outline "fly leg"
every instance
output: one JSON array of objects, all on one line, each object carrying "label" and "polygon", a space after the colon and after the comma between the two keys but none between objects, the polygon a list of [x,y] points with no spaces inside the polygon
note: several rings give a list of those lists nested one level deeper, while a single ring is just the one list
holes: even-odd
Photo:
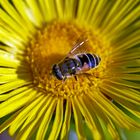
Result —
[{"label": "fly leg", "polygon": [[77,77],[75,75],[74,77],[77,82]]},{"label": "fly leg", "polygon": [[62,83],[64,83],[67,78],[64,76],[64,80],[63,78]]}]

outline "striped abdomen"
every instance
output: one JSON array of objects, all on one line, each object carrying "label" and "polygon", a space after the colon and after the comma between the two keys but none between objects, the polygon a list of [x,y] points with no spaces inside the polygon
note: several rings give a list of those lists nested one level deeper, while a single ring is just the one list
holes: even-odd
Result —
[{"label": "striped abdomen", "polygon": [[77,58],[80,60],[81,66],[82,67],[86,67],[84,66],[88,67],[88,69],[94,68],[97,67],[101,60],[100,57],[94,54],[86,53],[82,53],[84,54],[77,54]]}]

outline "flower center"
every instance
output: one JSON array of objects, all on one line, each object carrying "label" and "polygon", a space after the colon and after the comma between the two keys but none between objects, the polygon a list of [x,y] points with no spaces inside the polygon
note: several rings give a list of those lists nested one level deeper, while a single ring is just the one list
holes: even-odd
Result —
[{"label": "flower center", "polygon": [[[52,95],[67,97],[79,94],[86,93],[85,91],[89,89],[91,86],[94,87],[98,86],[98,84],[102,81],[101,79],[105,76],[105,72],[107,65],[107,64],[109,57],[109,51],[106,47],[104,41],[96,34],[90,29],[83,27],[78,26],[76,23],[64,22],[54,21],[41,29],[31,41],[27,49],[27,59],[29,64],[30,64],[33,77],[34,81],[33,82],[37,88],[42,90],[47,93],[51,93]],[[64,59],[76,43],[79,38],[86,38],[88,39],[88,43],[90,46],[89,50],[87,49],[87,53],[97,54],[101,59],[101,61],[98,67],[90,70],[88,72],[84,72],[81,74],[77,75],[77,80],[75,80],[74,76],[72,76],[64,81],[59,80],[53,75],[52,74],[52,65],[57,64]]]}]

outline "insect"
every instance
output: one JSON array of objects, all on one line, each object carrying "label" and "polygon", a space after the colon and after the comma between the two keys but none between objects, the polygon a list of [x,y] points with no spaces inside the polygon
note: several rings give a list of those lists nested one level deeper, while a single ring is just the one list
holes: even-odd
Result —
[{"label": "insect", "polygon": [[65,81],[66,79],[71,77],[74,76],[77,81],[76,75],[80,74],[85,73],[91,69],[96,68],[99,64],[101,60],[99,56],[98,55],[89,53],[85,51],[88,46],[86,43],[87,41],[88,43],[88,39],[84,39],[80,40],[80,38],[71,50],[64,59],[57,64],[54,64],[52,68],[52,72],[55,77],[59,80],[61,80]]}]

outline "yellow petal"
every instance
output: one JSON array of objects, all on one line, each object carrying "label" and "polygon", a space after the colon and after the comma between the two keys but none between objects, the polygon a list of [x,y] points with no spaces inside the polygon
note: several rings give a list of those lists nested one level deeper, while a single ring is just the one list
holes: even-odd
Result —
[{"label": "yellow petal", "polygon": [[32,89],[28,89],[30,90],[25,91],[20,94],[16,95],[12,97],[6,101],[0,104],[0,113],[1,111],[0,116],[0,118],[7,115],[8,114],[14,111],[15,111],[23,106],[27,103],[31,101],[36,94],[36,91],[33,91]]},{"label": "yellow petal", "polygon": [[116,140],[114,139],[119,140],[120,138],[120,137],[116,128],[115,127],[114,123],[112,121],[109,117],[107,117],[108,119],[107,128],[113,139]]},{"label": "yellow petal", "polygon": [[114,79],[110,79],[112,80],[108,79],[104,80],[107,82],[105,83],[112,85],[110,84],[115,84],[117,85],[115,86],[120,85],[132,88],[136,89],[140,89],[140,87],[138,83],[129,81],[116,78]]},{"label": "yellow petal", "polygon": [[[35,120],[32,121],[28,124],[27,125],[23,130],[18,133],[16,139],[19,140],[19,139],[22,140],[27,140],[33,133],[38,127],[42,121],[43,117],[44,119],[44,114],[49,107],[49,103],[48,105],[47,100],[44,100],[44,102],[40,109],[36,114],[36,116]],[[47,99],[46,97],[45,99]]]},{"label": "yellow petal", "polygon": [[[28,29],[30,32],[31,33],[35,33],[36,29],[35,30],[34,23],[32,21],[32,14],[30,10],[27,5],[26,5],[24,1],[20,1],[14,0],[12,1],[18,12],[25,21],[25,25],[27,25]],[[28,34],[31,36],[32,38],[32,34]]]},{"label": "yellow petal", "polygon": [[138,111],[133,110],[128,107],[127,107],[123,105],[121,105],[135,116],[140,119],[140,112]]},{"label": "yellow petal", "polygon": [[[113,57],[115,60],[115,61],[119,60],[117,61],[132,60],[133,57],[136,58],[134,57],[139,58],[140,57],[139,52],[140,52],[140,48],[137,41],[135,39],[135,37],[131,39],[128,41],[132,40],[131,41],[136,43],[136,45],[134,48],[133,45],[130,45],[129,49],[128,50],[128,46],[125,46],[129,44],[125,44],[128,42],[124,42],[124,46],[122,43],[121,47],[117,47],[113,49],[113,51],[114,53],[112,53]],[[126,50],[124,52],[120,50]],[[114,52],[118,51],[118,53],[116,53]],[[138,35],[136,38],[138,39]],[[138,34],[137,32],[136,34]]]},{"label": "yellow petal", "polygon": [[39,95],[41,96],[38,96],[29,104],[23,108],[21,110],[17,117],[15,117],[12,123],[11,123],[9,131],[10,135],[14,135],[15,133],[23,123],[29,115],[30,111],[32,111],[32,109],[34,109],[39,103],[40,105],[41,100],[45,97],[43,95]]},{"label": "yellow petal", "polygon": [[[97,126],[97,123],[96,125],[92,115],[94,114],[91,115],[91,114],[88,108],[87,109],[83,100],[83,98],[89,98],[85,96],[83,97],[77,97],[77,100],[75,100],[79,108],[79,109],[84,117],[86,121],[87,124],[93,133],[94,139],[99,140],[103,139],[103,135],[104,137],[101,127]],[[95,116],[94,117],[95,119]]]},{"label": "yellow petal", "polygon": [[[97,28],[97,26],[98,26],[101,19],[103,15],[101,8],[102,9],[108,8],[107,7],[108,3],[105,2],[107,1],[101,0],[99,1],[97,1],[96,6],[94,8],[94,13],[93,11],[91,18],[91,22],[94,24],[91,24],[95,27],[93,28]],[[87,13],[88,15],[88,10]]]},{"label": "yellow petal", "polygon": [[16,74],[17,70],[12,68],[1,68],[0,66],[0,75],[15,74]]},{"label": "yellow petal", "polygon": [[47,108],[45,115],[44,113],[44,117],[43,117],[41,122],[37,133],[36,140],[42,139],[43,140],[45,137],[45,135],[47,131],[49,125],[52,118],[52,116],[54,113],[54,112],[56,105],[57,101],[56,103],[56,99],[53,99],[51,96],[49,99],[48,97],[47,104],[49,105],[48,110]]},{"label": "yellow petal", "polygon": [[[139,8],[138,0],[134,1],[136,2],[129,1],[131,2],[131,6],[134,6],[132,11],[123,18],[122,21],[117,24],[116,22],[115,22],[117,26],[115,26],[115,27],[110,34],[111,35],[116,33],[116,34],[123,29],[129,25],[134,21],[137,19],[138,19],[140,9]],[[129,5],[129,11],[131,9]]]},{"label": "yellow petal", "polygon": [[115,68],[111,70],[114,71],[118,74],[125,74],[138,73],[140,72],[140,68],[127,68],[122,67],[118,68]]},{"label": "yellow petal", "polygon": [[[17,74],[19,75],[15,74],[11,74],[13,75],[6,75],[0,76],[0,84],[2,84],[14,81],[16,80],[20,77],[25,79],[25,78],[29,79],[28,78],[31,79],[31,77],[30,76],[32,75],[28,74]],[[30,77],[30,78],[29,78],[29,77]]]},{"label": "yellow petal", "polygon": [[64,18],[64,1],[62,0],[56,0],[56,7],[59,18],[62,19]]},{"label": "yellow petal", "polygon": [[47,16],[45,15],[49,12],[46,12],[46,10],[45,1],[39,0],[38,1],[40,8],[40,10],[42,14],[44,22],[48,21],[47,20]]},{"label": "yellow petal", "polygon": [[67,99],[66,104],[65,114],[64,121],[62,127],[60,138],[60,140],[64,140],[68,139],[69,129],[70,131],[70,126],[71,112],[71,104],[70,99]]},{"label": "yellow petal", "polygon": [[[0,47],[0,51],[1,50],[5,51],[9,53],[10,52],[12,52],[15,47],[13,48],[4,44],[2,45],[1,43]],[[17,48],[16,51],[18,51],[17,53],[19,53],[24,54],[20,52],[22,51],[19,52],[19,51]]]},{"label": "yellow petal", "polygon": [[[17,69],[13,68],[6,68],[0,67],[0,76],[9,75],[14,75],[18,73],[20,76],[20,74],[29,73],[28,69],[26,69],[23,65],[23,68],[18,70],[17,72]],[[29,75],[29,77],[30,77],[30,76]]]},{"label": "yellow petal", "polygon": [[75,0],[69,0],[71,1],[66,1],[64,4],[64,18],[67,19],[72,19],[74,17],[75,13],[74,13],[76,10],[76,4]]},{"label": "yellow petal", "polygon": [[[30,111],[27,116],[28,116],[23,125],[21,126],[20,131],[23,131],[21,130],[26,131],[26,127],[28,127],[28,125],[34,121],[35,119],[36,121],[36,116],[40,110],[41,109],[44,107],[44,103],[46,106],[46,102],[48,98],[48,96],[44,96],[44,98],[41,98],[40,102],[33,108],[32,107],[32,111],[31,109]],[[40,94],[42,94],[41,92]],[[43,97],[42,95],[41,97]]]},{"label": "yellow petal", "polygon": [[[76,100],[78,99],[73,100],[75,99],[71,99],[72,105],[74,116],[76,130],[78,138],[78,139],[82,140],[86,140],[86,137],[84,135],[83,125],[82,116],[79,109],[78,108]],[[75,98],[77,97],[72,97]]]},{"label": "yellow petal", "polygon": [[[129,88],[122,86],[114,87],[116,86],[111,86],[107,84],[104,84],[101,88],[100,86],[102,92],[102,88],[104,91],[103,93],[106,93],[108,96],[113,97],[115,97],[112,99],[118,99],[116,98],[120,99],[125,100],[123,101],[130,102],[136,104],[135,106],[139,105],[140,101],[140,92],[138,91],[136,91],[132,89],[132,90]],[[110,95],[115,95],[113,96]]]},{"label": "yellow petal", "polygon": [[11,124],[13,121],[17,116],[20,112],[22,110],[20,110],[16,112],[8,118],[5,122],[0,125],[0,133],[1,133],[6,130],[10,125],[11,127]]},{"label": "yellow petal", "polygon": [[4,101],[12,97],[13,96],[14,96],[23,92],[24,91],[29,90],[27,89],[32,88],[32,86],[26,86],[22,87],[17,88],[19,89],[14,90],[9,93],[3,94],[0,95],[0,101]]},{"label": "yellow petal", "polygon": [[116,120],[119,125],[129,129],[130,127],[135,129],[139,129],[140,127],[140,125],[136,123],[133,119],[128,116],[121,110],[116,106],[101,93],[98,91],[99,93],[94,92],[94,99],[91,95],[90,93],[89,95],[93,102],[94,102],[99,106],[101,110],[107,114],[111,119],[112,117],[112,120],[116,122]]},{"label": "yellow petal", "polygon": [[12,30],[10,31],[12,31],[22,36],[23,36],[23,38],[28,39],[26,38],[25,38],[27,35],[26,31],[25,33],[23,29],[25,28],[23,28],[11,17],[7,14],[6,15],[6,11],[5,13],[2,9],[0,9],[1,17],[0,15],[0,20],[1,22],[0,23],[4,26],[2,27],[7,26],[8,26],[7,30],[8,28]]},{"label": "yellow petal", "polygon": [[[122,77],[122,79],[128,80],[139,81],[140,81],[140,75],[138,74],[123,74]],[[119,76],[118,75],[118,77],[119,77]]]},{"label": "yellow petal", "polygon": [[1,53],[0,58],[0,66],[10,67],[15,68],[16,68],[20,65],[20,61],[15,59],[13,54],[6,53],[4,54]]},{"label": "yellow petal", "polygon": [[132,48],[138,44],[140,43],[140,37],[139,36],[140,32],[137,28],[138,31],[132,31],[134,32],[129,34],[131,35],[127,34],[127,37],[123,37],[124,39],[120,41],[119,40],[121,39],[116,39],[113,44],[114,44],[115,47],[113,51],[114,53],[114,54],[118,52],[119,54],[120,50],[122,52],[125,50]]},{"label": "yellow petal", "polygon": [[41,27],[43,22],[43,18],[41,14],[39,6],[37,1],[31,0],[26,0],[27,4],[28,4],[29,8],[31,11],[33,16],[33,20],[34,24],[38,26],[39,27]]},{"label": "yellow petal", "polygon": [[[83,14],[84,10],[83,10],[84,6],[87,6],[85,5],[85,1],[82,0],[82,1],[78,1],[78,4],[77,5],[78,5],[78,8],[77,8],[77,17],[79,20],[81,19],[82,20],[82,14]],[[68,6],[70,3],[68,0],[67,4],[65,4],[65,7],[67,7],[65,8],[65,12],[68,12]],[[73,1],[71,1],[71,4]],[[89,2],[88,0],[87,2]],[[67,16],[66,14],[65,16]],[[67,9],[66,8],[67,8]],[[67,10],[67,11],[66,10]],[[71,11],[70,11],[71,12]]]},{"label": "yellow petal", "polygon": [[[63,99],[58,99],[57,101],[55,118],[53,124],[52,129],[49,136],[48,140],[54,140],[58,138],[60,132],[61,126],[62,128],[63,116]],[[58,124],[59,121],[59,126]]]},{"label": "yellow petal", "polygon": [[[25,23],[26,21],[22,19],[24,18],[21,18],[21,17],[17,12],[14,7],[10,4],[8,0],[5,0],[0,2],[3,7],[10,16],[11,17],[16,21],[14,22],[17,22],[19,27],[21,27],[20,31],[17,31],[21,33],[20,34],[22,37],[23,38],[26,40],[27,40],[27,38],[29,35],[29,29],[26,27],[28,26],[27,23],[25,27]],[[5,27],[8,28],[8,27],[9,26]],[[14,30],[16,30],[15,28]]]},{"label": "yellow petal", "polygon": [[44,6],[45,4],[46,12],[46,16],[45,14],[47,21],[50,21],[56,18],[57,17],[57,13],[55,5],[55,1],[54,3],[52,0],[43,1],[45,2]]},{"label": "yellow petal", "polygon": [[104,17],[104,20],[102,24],[101,28],[103,32],[103,33],[107,31],[106,29],[110,27],[111,26],[107,26],[112,22],[112,19],[114,19],[114,15],[116,15],[117,17],[116,11],[120,11],[123,7],[125,3],[121,3],[123,2],[120,0],[116,0],[118,1],[113,1],[113,4],[111,4],[111,8],[107,11],[109,11],[106,17],[105,19]]},{"label": "yellow petal", "polygon": [[[18,47],[19,45],[20,48],[24,48],[23,42],[24,43],[26,43],[26,40],[19,35],[15,32],[12,30],[10,30],[12,29],[7,27],[5,30],[5,25],[3,25],[3,28],[1,25],[0,30],[0,37],[2,42],[3,40],[4,39],[8,41]],[[3,39],[2,38],[3,36]]]},{"label": "yellow petal", "polygon": [[[118,132],[116,130],[113,125],[113,123],[111,119],[109,118],[105,112],[101,111],[100,107],[89,98],[85,97],[87,98],[83,98],[85,101],[85,103],[89,109],[91,114],[92,114],[93,117],[96,124],[96,126],[98,130],[101,134],[102,136],[107,136],[105,135],[104,135],[104,131],[102,132],[103,123],[104,123],[106,128],[107,128],[113,139],[114,139],[118,138],[119,140]],[[101,118],[102,120],[98,119]],[[104,140],[105,138],[103,137],[103,139]],[[102,122],[103,119],[104,122]]]},{"label": "yellow petal", "polygon": [[[116,8],[112,9],[112,12],[109,17],[110,18],[107,23],[104,29],[105,29],[103,34],[106,33],[108,33],[108,35],[111,35],[111,32],[109,31],[115,31],[111,29],[115,29],[113,28],[116,27],[126,18],[124,18],[137,4],[138,6],[138,0],[134,1],[136,2],[130,1],[121,3],[123,2],[120,0],[120,1],[118,0],[118,4],[114,6]],[[135,15],[132,10],[131,14],[132,13],[131,15],[135,16],[133,15]],[[131,21],[127,22],[130,23],[130,22]],[[111,18],[112,16],[112,20]]]},{"label": "yellow petal", "polygon": [[11,90],[13,90],[22,86],[31,84],[31,81],[20,80],[16,80],[2,85],[0,87],[0,94],[2,94]]}]

